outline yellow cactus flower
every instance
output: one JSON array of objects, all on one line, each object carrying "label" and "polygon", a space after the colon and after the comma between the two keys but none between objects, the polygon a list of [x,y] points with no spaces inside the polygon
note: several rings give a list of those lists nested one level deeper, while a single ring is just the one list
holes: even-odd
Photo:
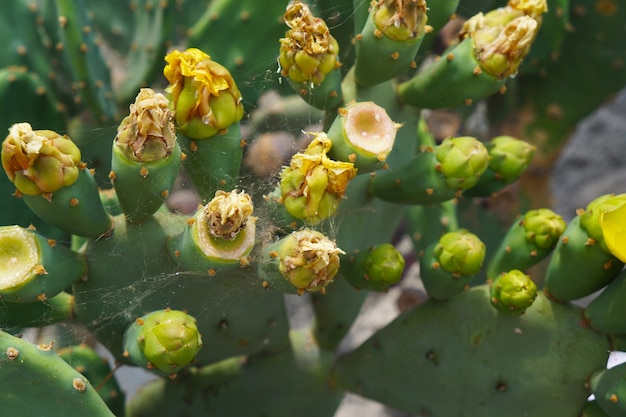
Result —
[{"label": "yellow cactus flower", "polygon": [[165,57],[167,64],[164,69],[164,74],[170,84],[166,91],[169,95],[170,105],[175,112],[175,120],[178,131],[192,139],[202,139],[211,137],[235,123],[240,121],[243,116],[242,98],[239,90],[229,71],[220,64],[212,60],[209,55],[196,48],[190,48],[182,52],[175,49]]},{"label": "yellow cactus flower", "polygon": [[626,201],[611,210],[603,211],[600,215],[600,224],[604,238],[605,243],[611,253],[623,262],[626,262]]}]

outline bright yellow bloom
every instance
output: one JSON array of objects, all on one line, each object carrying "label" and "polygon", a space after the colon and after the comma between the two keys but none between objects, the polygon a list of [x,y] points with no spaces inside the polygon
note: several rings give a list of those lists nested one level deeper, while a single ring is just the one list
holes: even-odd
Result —
[{"label": "bright yellow bloom", "polygon": [[211,60],[209,55],[196,48],[190,48],[183,52],[176,50],[166,55],[165,59],[168,63],[164,69],[164,74],[171,85],[166,90],[170,96],[170,105],[175,112],[176,127],[182,133],[191,139],[202,139],[210,137],[226,129],[234,123],[239,122],[243,116],[242,98],[237,86],[229,71],[217,62]]},{"label": "bright yellow bloom", "polygon": [[626,200],[622,204],[610,210],[604,211],[600,214],[600,224],[603,234],[605,243],[611,253],[623,262],[626,262]]}]

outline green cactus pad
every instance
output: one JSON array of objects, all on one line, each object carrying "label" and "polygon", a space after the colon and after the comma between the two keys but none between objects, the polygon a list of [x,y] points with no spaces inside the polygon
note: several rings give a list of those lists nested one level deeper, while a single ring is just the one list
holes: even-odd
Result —
[{"label": "green cactus pad", "polygon": [[61,415],[71,417],[83,417],[87,415],[95,417],[115,417],[87,379],[68,364],[48,346],[38,346],[0,331],[0,367],[3,376],[0,380],[0,399],[3,409],[3,414],[10,416]]},{"label": "green cactus pad", "polygon": [[626,294],[626,272],[622,271],[602,292],[587,305],[584,314],[585,319],[589,322],[590,326],[600,332],[615,335],[626,334],[626,322],[624,318],[626,314],[626,306],[623,301]]},{"label": "green cactus pad", "polygon": [[[536,417],[577,416],[590,395],[584,384],[594,371],[604,367],[610,350],[608,338],[580,325],[580,309],[571,305],[559,305],[540,294],[523,316],[503,315],[491,307],[487,286],[477,286],[444,302],[429,301],[404,313],[354,351],[339,358],[331,375],[331,383],[337,387],[417,415],[448,416],[516,417],[526,415]],[[571,357],[585,357],[584,361],[571,361]],[[463,375],[471,376],[471,385],[467,380]]]}]

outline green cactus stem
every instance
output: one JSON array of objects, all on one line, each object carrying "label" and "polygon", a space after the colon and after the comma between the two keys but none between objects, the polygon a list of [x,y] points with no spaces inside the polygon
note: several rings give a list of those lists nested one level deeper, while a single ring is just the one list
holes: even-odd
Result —
[{"label": "green cactus stem", "polygon": [[108,362],[93,349],[85,344],[81,344],[63,348],[58,350],[59,356],[86,378],[95,386],[97,391],[112,412],[117,416],[123,415],[125,403],[125,396],[118,383]]},{"label": "green cactus stem", "polygon": [[263,287],[286,293],[301,295],[305,292],[325,292],[328,285],[332,282],[340,267],[340,255],[346,253],[337,247],[335,243],[320,232],[309,229],[301,229],[292,233],[276,242],[269,245],[263,249],[263,258],[258,267],[258,271]]},{"label": "green cactus stem", "polygon": [[459,35],[460,42],[448,48],[436,62],[398,86],[399,97],[404,103],[421,108],[431,108],[454,107],[470,104],[474,101],[496,93],[503,87],[508,77],[515,74],[518,67],[529,50],[539,28],[538,16],[547,9],[545,0],[538,2],[523,2],[511,1],[512,4],[535,4],[527,10],[519,10],[510,6],[494,10],[484,15],[480,13],[466,21]]},{"label": "green cactus stem", "polygon": [[[500,313],[491,306],[487,285],[480,285],[442,302],[429,300],[405,312],[354,350],[338,358],[330,376],[332,386],[378,401],[413,415],[450,416],[517,417],[524,415],[536,417],[578,416],[590,392],[585,385],[593,371],[605,368],[611,348],[607,337],[580,325],[581,309],[570,304],[553,303],[541,293],[523,316]],[[471,383],[465,378],[460,375],[471,375]],[[586,359],[572,362],[573,357]],[[402,381],[391,385],[389,381]]]},{"label": "green cactus stem", "polygon": [[608,416],[613,417],[622,416],[626,414],[626,364],[623,363],[608,369],[601,370],[593,374],[590,380],[591,389],[595,397],[595,400],[599,406]]},{"label": "green cactus stem", "polygon": [[405,219],[408,234],[413,244],[413,248],[414,252],[417,256],[422,257],[427,247],[433,242],[439,239],[443,234],[454,231],[459,229],[456,208],[457,201],[453,199],[442,203],[431,205],[414,205],[407,208]]},{"label": "green cactus stem", "polygon": [[356,37],[356,49],[355,78],[358,83],[365,86],[371,86],[393,78],[408,70],[415,57],[423,39],[424,35],[432,31],[432,27],[426,25],[427,19],[427,6],[424,0],[380,0],[372,2],[368,18],[363,29]]},{"label": "green cactus stem", "polygon": [[393,245],[386,243],[361,251],[357,251],[353,253],[342,257],[340,273],[353,286],[358,289],[377,291],[386,291],[392,286],[400,282],[404,271],[405,261],[402,255]]},{"label": "green cactus stem", "polygon": [[439,146],[423,148],[407,165],[378,172],[371,179],[369,185],[369,191],[377,197],[390,202],[404,204],[435,204],[450,200],[462,195],[463,190],[470,188],[476,184],[483,172],[487,169],[489,161],[488,151],[482,143],[475,138],[462,136],[464,137],[447,138]]},{"label": "green cactus stem", "polygon": [[70,233],[87,237],[96,237],[106,234],[111,226],[111,221],[103,207],[98,194],[98,188],[92,175],[80,161],[81,156],[80,151],[70,138],[48,130],[33,131],[29,123],[18,123],[13,125],[2,145],[2,165],[8,177],[16,186],[18,194],[36,214],[48,223]]},{"label": "green cactus stem", "polygon": [[183,165],[189,174],[203,201],[209,201],[217,190],[230,190],[236,187],[245,144],[241,135],[239,123],[244,113],[241,94],[230,72],[220,64],[212,60],[209,55],[195,48],[190,48],[182,52],[175,50],[166,56],[167,63],[163,72],[170,84],[166,90],[171,108],[174,112],[175,126],[179,135],[180,146],[184,154]]},{"label": "green cactus stem", "polygon": [[341,109],[329,129],[327,135],[332,140],[332,146],[329,151],[329,157],[335,160],[352,162],[360,174],[371,172],[383,167],[395,141],[397,129],[401,126],[393,122],[384,109],[373,102],[354,102]]},{"label": "green cactus stem", "polygon": [[35,345],[27,341],[0,331],[0,364],[3,376],[0,380],[0,399],[3,409],[3,414],[11,416],[60,415],[71,417],[83,417],[87,415],[95,417],[115,417],[87,379],[63,360],[49,345]]},{"label": "green cactus stem", "polygon": [[486,274],[488,279],[494,279],[502,273],[513,269],[526,270],[548,256],[556,246],[567,225],[561,216],[548,209],[529,210],[521,219],[512,224],[498,248],[487,263]]},{"label": "green cactus stem", "polygon": [[202,346],[201,336],[196,326],[196,319],[182,311],[167,309],[155,311],[135,320],[127,330],[124,336],[124,357],[136,365],[152,370],[163,375],[171,375],[176,373],[193,361]]},{"label": "green cactus stem", "polygon": [[525,313],[528,308],[532,305],[537,296],[537,289],[536,285],[529,276],[518,270],[512,270],[500,274],[490,283],[490,299],[493,306],[499,311],[509,314],[520,315]]},{"label": "green cactus stem", "polygon": [[323,133],[317,133],[315,137],[304,151],[296,154],[292,158],[289,165],[281,170],[280,190],[283,204],[290,215],[313,225],[335,214],[349,182],[357,173],[352,162],[336,161],[326,156],[332,146],[331,140]]},{"label": "green cactus stem", "polygon": [[129,221],[140,222],[160,208],[168,195],[180,168],[181,152],[176,140],[174,126],[171,120],[172,114],[166,98],[150,89],[142,89],[134,102],[130,107],[130,115],[123,119],[118,129],[118,133],[113,144],[112,170],[110,175],[120,204]]},{"label": "green cactus stem", "polygon": [[210,271],[209,275],[214,275],[216,271],[241,265],[248,265],[247,257],[250,253],[255,243],[256,218],[252,216],[253,206],[251,197],[247,193],[234,190],[229,193],[222,191],[217,191],[214,198],[206,205],[200,208],[189,222],[187,228],[180,234],[168,240],[168,249],[170,256],[184,268],[191,271]]},{"label": "green cactus stem", "polygon": [[470,281],[481,269],[485,257],[486,249],[484,243],[475,235],[464,229],[461,229],[444,234],[438,241],[432,243],[425,251],[420,260],[420,274],[424,287],[433,299],[440,300],[445,300],[469,288]]},{"label": "green cactus stem", "polygon": [[525,141],[520,140],[513,137],[504,135],[493,138],[486,144],[490,157],[490,162],[488,168],[481,177],[478,183],[465,194],[466,197],[480,196],[485,197],[490,197],[518,179],[526,170],[531,162],[536,147]]},{"label": "green cactus stem", "polygon": [[310,104],[318,109],[331,109],[336,107],[342,100],[340,63],[338,58],[339,48],[337,41],[331,34],[326,24],[322,19],[314,17],[308,6],[300,1],[296,0],[288,5],[283,19],[290,29],[286,32],[285,37],[280,39],[280,53],[278,59],[281,75],[287,79],[292,88]]},{"label": "green cactus stem", "polygon": [[585,210],[580,210],[575,218],[570,222],[554,250],[546,273],[544,291],[555,300],[566,301],[578,299],[591,294],[609,284],[623,268],[624,263],[608,251],[604,241],[600,219],[604,211],[613,209],[620,202],[621,198],[605,195],[597,198],[590,203]]},{"label": "green cactus stem", "polygon": [[626,323],[624,319],[626,312],[626,307],[623,301],[626,296],[626,272],[622,271],[617,276],[600,294],[589,303],[584,313],[585,318],[591,327],[603,333],[614,335],[626,334]]},{"label": "green cactus stem", "polygon": [[0,328],[12,332],[26,325],[29,327],[41,327],[66,321],[72,320],[74,316],[73,310],[74,306],[74,296],[65,292],[61,292],[55,296],[45,300],[26,303],[19,303],[0,300]]},{"label": "green cactus stem", "polygon": [[82,256],[53,240],[49,240],[33,230],[22,228],[18,226],[2,226],[0,230],[0,298],[10,302],[27,302],[44,301],[57,295],[83,277],[86,272],[86,264]]}]

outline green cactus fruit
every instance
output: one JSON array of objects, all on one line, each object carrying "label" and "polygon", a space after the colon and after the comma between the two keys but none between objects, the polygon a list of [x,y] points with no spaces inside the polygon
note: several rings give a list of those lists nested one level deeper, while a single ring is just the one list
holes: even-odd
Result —
[{"label": "green cactus fruit", "polygon": [[546,208],[528,211],[521,219],[514,222],[507,232],[500,245],[488,262],[486,270],[488,279],[495,279],[500,273],[515,269],[524,271],[547,257],[556,246],[567,225],[561,216]]},{"label": "green cactus fruit", "polygon": [[74,316],[73,310],[74,306],[74,298],[70,293],[62,292],[55,296],[42,301],[37,301],[28,303],[16,302],[11,302],[4,300],[0,300],[0,318],[1,328],[12,333],[26,325],[29,327],[42,327],[66,321],[72,320]]},{"label": "green cactus fruit", "polygon": [[584,314],[585,318],[591,327],[603,333],[614,335],[626,334],[626,322],[624,319],[626,312],[626,307],[622,301],[626,295],[626,272],[622,271],[617,276],[602,292],[587,305]]},{"label": "green cactus fruit", "polygon": [[[323,417],[333,417],[344,394],[329,387],[326,380],[328,370],[332,364],[333,355],[318,348],[306,330],[297,330],[290,333],[292,347],[273,355],[259,355],[248,357],[234,357],[205,367],[191,369],[188,375],[174,380],[162,378],[143,387],[129,403],[127,417],[172,417],[213,415],[232,416],[258,416],[289,417],[295,415]],[[268,383],[274,380],[281,383]],[[242,401],[242,392],[246,400]]]},{"label": "green cactus fruit", "polygon": [[86,263],[82,256],[57,242],[46,238],[35,231],[17,226],[1,226],[0,231],[0,298],[5,301],[29,303],[39,301],[44,301],[59,294],[86,274]]},{"label": "green cactus fruit", "polygon": [[222,191],[217,191],[214,198],[207,204],[199,209],[193,218],[187,222],[187,228],[180,234],[168,240],[168,250],[171,257],[185,269],[191,271],[210,271],[212,275],[221,270],[248,265],[247,258],[255,244],[256,226],[256,218],[252,216],[253,206],[251,197],[247,193],[234,190],[229,193]]},{"label": "green cactus fruit", "polygon": [[63,360],[52,348],[52,344],[35,345],[27,341],[0,331],[0,367],[2,374],[0,381],[0,399],[3,409],[3,414],[9,416],[60,415],[71,417],[83,417],[87,415],[95,417],[115,417],[87,379]]},{"label": "green cactus fruit", "polygon": [[155,311],[135,320],[129,327],[124,336],[124,357],[134,364],[154,371],[163,375],[171,375],[176,373],[193,361],[202,346],[201,336],[196,325],[196,319],[182,311],[165,309]]},{"label": "green cactus fruit", "polygon": [[318,223],[322,220],[334,215],[350,180],[356,176],[356,170],[352,162],[336,161],[326,156],[333,145],[331,141],[324,133],[317,133],[315,137],[304,151],[296,154],[291,159],[290,164],[281,170],[280,188],[283,204],[290,215],[313,225]]},{"label": "green cactus fruit", "polygon": [[302,294],[306,292],[325,292],[327,285],[332,282],[340,267],[340,254],[346,254],[337,247],[336,243],[317,231],[305,228],[294,232],[263,249],[263,258],[258,267],[258,271],[263,287],[291,294]]},{"label": "green cactus fruit", "polygon": [[328,27],[322,19],[314,17],[308,6],[297,0],[288,4],[284,17],[285,24],[290,28],[280,40],[280,52],[278,60],[281,75],[286,78],[294,90],[313,106],[322,109],[331,109],[337,106],[341,100],[341,76],[339,58],[339,46],[337,40],[332,36]]},{"label": "green cactus fruit", "polygon": [[622,363],[609,369],[600,370],[592,375],[590,382],[592,392],[595,396],[595,400],[602,410],[610,417],[618,417],[626,414],[626,364]]},{"label": "green cactus fruit", "polygon": [[121,207],[130,222],[140,222],[158,210],[163,204],[179,171],[181,156],[181,152],[176,140],[174,126],[171,120],[172,114],[168,107],[168,102],[166,98],[150,89],[142,89],[134,102],[130,107],[130,115],[123,119],[118,129],[118,133],[113,144],[112,170],[110,175]]},{"label": "green cactus fruit", "polygon": [[475,235],[464,229],[461,229],[444,234],[438,241],[432,243],[425,251],[420,260],[420,275],[425,288],[432,298],[439,300],[444,300],[467,289],[472,278],[480,271],[485,257],[486,249],[484,243]]},{"label": "green cactus fruit", "polygon": [[[451,416],[515,417],[522,415],[537,417],[578,416],[590,393],[586,385],[593,371],[604,368],[610,352],[608,337],[580,325],[581,309],[573,305],[554,303],[540,293],[531,307],[521,316],[500,313],[491,306],[489,290],[485,284],[464,292],[444,302],[428,301],[402,314],[353,351],[339,357],[331,373],[330,382],[337,389],[346,390],[414,415]],[[572,362],[573,357],[586,359]],[[464,376],[471,375],[471,384]]]},{"label": "green cactus fruit", "polygon": [[[611,224],[605,224],[604,219],[605,214],[621,208],[626,202],[626,194],[621,194],[617,195],[611,194],[605,194],[596,198],[588,204],[581,216],[580,223],[584,230],[588,233],[590,238],[594,240],[606,253],[611,253],[605,241],[604,234],[605,229],[609,232],[619,230],[619,224],[624,222],[618,222]],[[620,218],[619,213],[616,219]],[[620,213],[620,211],[615,212]]]},{"label": "green cactus fruit", "polygon": [[340,273],[353,286],[358,289],[377,291],[386,291],[391,286],[396,284],[401,280],[405,265],[405,261],[402,255],[393,245],[386,243],[347,255],[342,258]]},{"label": "green cactus fruit", "polygon": [[446,138],[440,145],[433,148],[427,146],[407,165],[378,172],[371,179],[368,190],[377,197],[390,202],[405,204],[434,204],[444,202],[462,194],[463,190],[470,188],[476,184],[482,174],[487,168],[489,161],[489,154],[484,145],[476,139],[471,137]]},{"label": "green cactus fruit", "polygon": [[[596,240],[589,235],[585,229],[581,226],[582,218],[585,214],[581,211],[568,225],[552,254],[545,278],[544,291],[552,298],[559,301],[575,300],[587,296],[604,287],[615,278],[622,269],[624,265],[619,259],[603,250]],[[588,216],[589,220],[597,217]]]},{"label": "green cactus fruit", "polygon": [[428,20],[426,0],[402,0],[398,1],[390,0],[381,0],[372,2],[369,16],[362,31],[356,36],[356,51],[355,76],[357,83],[366,86],[374,85],[393,78],[408,71],[419,49],[425,34],[430,32],[433,28],[425,24]]},{"label": "green cactus fruit", "polygon": [[372,101],[358,103],[354,102],[341,109],[329,129],[327,135],[333,142],[328,154],[331,159],[342,161],[351,161],[359,174],[367,173],[382,168],[393,147],[399,125],[393,122],[384,109]]},{"label": "green cactus fruit", "polygon": [[503,272],[492,281],[490,285],[490,299],[493,306],[499,311],[509,314],[520,315],[525,313],[528,308],[532,305],[537,296],[537,286],[529,276],[518,270],[512,270],[507,272]]},{"label": "green cactus fruit", "polygon": [[111,411],[117,416],[123,415],[124,411],[125,396],[119,385],[107,360],[99,355],[95,350],[84,344],[61,348],[58,352],[59,356],[86,378],[96,387],[98,392]]},{"label": "green cactus fruit", "polygon": [[92,175],[80,161],[81,156],[80,151],[70,138],[48,130],[33,130],[29,123],[18,123],[13,125],[2,145],[2,165],[8,177],[14,184],[28,206],[40,217],[48,223],[70,233],[87,237],[98,237],[108,232],[112,222],[103,207],[98,194],[98,188]]},{"label": "green cactus fruit", "polygon": [[536,147],[525,141],[509,136],[499,136],[492,139],[486,144],[490,157],[489,167],[481,177],[478,183],[465,194],[466,197],[478,196],[488,197],[501,190],[507,185],[515,181],[526,171],[533,157]]},{"label": "green cactus fruit", "polygon": [[401,100],[407,104],[422,108],[431,108],[454,107],[470,104],[474,101],[496,93],[503,87],[508,77],[516,73],[517,69],[528,52],[539,28],[538,16],[547,9],[545,0],[537,2],[521,2],[514,0],[509,3],[518,5],[521,9],[508,6],[496,9],[486,14],[479,13],[466,21],[459,35],[460,42],[448,48],[436,62],[398,86],[398,93]]},{"label": "green cactus fruit", "polygon": [[171,109],[175,112],[175,126],[179,135],[179,143],[184,154],[183,165],[194,183],[202,200],[209,201],[217,190],[232,190],[237,184],[245,143],[242,138],[239,122],[243,116],[244,111],[240,92],[230,72],[220,64],[212,60],[209,55],[195,48],[190,48],[182,52],[176,50],[166,55],[167,64],[163,71],[170,84],[166,89]]}]

